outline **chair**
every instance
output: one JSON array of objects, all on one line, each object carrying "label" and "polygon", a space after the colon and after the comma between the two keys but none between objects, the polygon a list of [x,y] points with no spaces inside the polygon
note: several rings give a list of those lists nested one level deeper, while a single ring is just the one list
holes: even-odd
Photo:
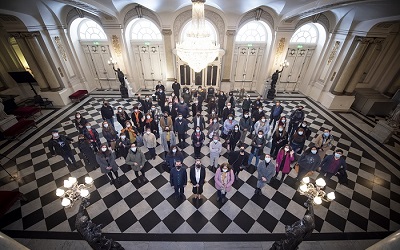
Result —
[{"label": "chair", "polygon": [[50,105],[53,106],[53,105],[52,101],[49,101],[48,98],[43,98],[39,95],[35,95],[37,96],[34,96],[34,102],[35,104],[45,108]]}]

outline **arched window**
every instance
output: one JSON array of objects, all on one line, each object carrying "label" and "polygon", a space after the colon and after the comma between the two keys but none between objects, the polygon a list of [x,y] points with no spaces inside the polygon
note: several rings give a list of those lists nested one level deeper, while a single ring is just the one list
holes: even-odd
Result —
[{"label": "arched window", "polygon": [[298,29],[296,31],[292,37],[290,41],[292,43],[317,43],[318,37],[318,31],[317,27],[313,24],[311,23],[309,23],[302,26]]},{"label": "arched window", "polygon": [[[205,20],[205,30],[209,32],[211,40],[214,41],[218,43],[217,38],[217,33],[213,25],[207,20]],[[181,37],[180,41],[183,42],[187,35],[187,33],[189,33],[192,26],[192,21],[189,21],[183,28],[182,30]]]},{"label": "arched window", "polygon": [[237,35],[236,36],[236,42],[266,42],[267,40],[267,31],[265,26],[262,22],[256,21],[252,21],[247,23],[239,30]]},{"label": "arched window", "polygon": [[82,40],[107,40],[107,37],[101,26],[94,21],[86,18],[87,19],[82,20],[80,24],[78,29],[79,31],[79,39]]},{"label": "arched window", "polygon": [[142,19],[137,20],[133,25],[131,29],[131,39],[134,40],[162,40],[162,36],[160,31],[156,25],[152,22],[148,20],[142,18]]}]

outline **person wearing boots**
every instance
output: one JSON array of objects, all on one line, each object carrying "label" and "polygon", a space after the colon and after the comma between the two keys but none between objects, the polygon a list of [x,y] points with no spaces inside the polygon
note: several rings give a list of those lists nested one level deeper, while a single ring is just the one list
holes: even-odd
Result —
[{"label": "person wearing boots", "polygon": [[276,171],[275,178],[276,178],[281,170],[282,174],[280,181],[283,183],[285,177],[290,171],[291,170],[290,165],[295,159],[294,154],[294,152],[290,146],[291,145],[286,145],[280,149],[277,156],[276,161]]},{"label": "person wearing boots", "polygon": [[190,177],[191,183],[193,186],[192,191],[195,196],[194,199],[201,199],[201,195],[203,192],[203,188],[205,181],[206,173],[205,169],[202,165],[200,159],[199,158],[195,160],[195,165],[191,168],[190,169]]},{"label": "person wearing boots", "polygon": [[140,185],[142,181],[140,180],[139,175],[139,170],[142,174],[142,178],[145,183],[147,180],[146,176],[145,178],[145,173],[143,169],[146,160],[145,156],[137,146],[135,143],[132,143],[128,154],[126,158],[126,164],[132,167],[132,169],[135,173],[137,180],[137,181]]},{"label": "person wearing boots", "polygon": [[79,112],[76,112],[74,121],[75,125],[75,126],[78,130],[80,134],[82,134],[85,128],[85,126],[87,122],[87,121],[84,117],[83,118]]},{"label": "person wearing boots", "polygon": [[288,137],[285,129],[283,126],[279,125],[277,130],[273,133],[272,138],[272,143],[271,147],[270,154],[273,159],[277,159],[276,158],[279,149],[288,143]]},{"label": "person wearing boots", "polygon": [[187,175],[186,168],[185,168],[180,160],[176,160],[175,164],[175,168],[172,168],[170,174],[170,182],[172,187],[173,185],[175,192],[175,198],[176,202],[179,199],[183,199],[185,198],[184,193],[184,188],[187,184]]},{"label": "person wearing boots", "polygon": [[73,139],[69,138],[70,137],[64,135],[60,135],[56,129],[52,131],[52,136],[48,143],[48,145],[50,152],[53,157],[57,155],[58,155],[62,156],[67,165],[72,165],[76,167],[78,167],[70,146],[69,143],[73,141]]},{"label": "person wearing boots", "polygon": [[117,157],[123,157],[125,160],[129,151],[130,145],[131,144],[129,139],[127,139],[127,137],[124,133],[120,133],[120,136],[118,140],[117,139],[116,147]]},{"label": "person wearing boots", "polygon": [[257,172],[258,176],[257,187],[255,191],[255,195],[256,194],[262,195],[261,189],[265,186],[265,184],[269,183],[274,176],[275,172],[275,166],[271,161],[271,156],[267,153],[264,160],[260,162],[258,166],[257,167]]},{"label": "person wearing boots", "polygon": [[[113,152],[108,148],[107,143],[103,143],[102,145],[101,143],[100,151],[96,153],[96,158],[97,162],[99,165],[102,173],[107,174],[110,180],[111,185],[115,183],[115,179],[120,183],[120,179],[118,173],[118,166],[116,162],[115,161],[115,156]],[[113,176],[114,173],[115,178]]]}]

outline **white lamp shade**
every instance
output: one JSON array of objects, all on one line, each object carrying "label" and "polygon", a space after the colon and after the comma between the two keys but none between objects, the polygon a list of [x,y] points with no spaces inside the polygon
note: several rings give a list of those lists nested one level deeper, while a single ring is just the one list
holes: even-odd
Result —
[{"label": "white lamp shade", "polygon": [[63,189],[58,188],[56,191],[56,195],[59,197],[63,196],[65,192]]},{"label": "white lamp shade", "polygon": [[68,180],[64,180],[64,187],[67,188],[71,188],[72,187],[72,183]]},{"label": "white lamp shade", "polygon": [[308,188],[306,184],[301,184],[303,185],[299,185],[301,186],[299,187],[302,192],[307,192]]},{"label": "white lamp shade", "polygon": [[319,205],[323,202],[322,201],[321,197],[317,197],[319,196],[316,197],[315,196],[313,200],[315,204]]},{"label": "white lamp shade", "polygon": [[76,183],[77,179],[74,177],[69,177],[69,179],[68,179],[71,184],[72,185]]},{"label": "white lamp shade", "polygon": [[80,195],[83,197],[87,197],[89,195],[89,191],[86,189],[81,189],[80,191]]},{"label": "white lamp shade", "polygon": [[93,182],[93,178],[89,177],[85,177],[85,183],[87,184],[91,184]]},{"label": "white lamp shade", "polygon": [[71,200],[67,198],[63,198],[61,204],[61,205],[65,207],[70,205],[71,204]]},{"label": "white lamp shade", "polygon": [[303,183],[308,184],[310,182],[310,178],[309,177],[305,177],[302,179]]},{"label": "white lamp shade", "polygon": [[335,199],[335,195],[334,192],[331,192],[327,194],[327,198],[330,200],[334,200]]},{"label": "white lamp shade", "polygon": [[326,184],[325,180],[322,178],[320,178],[316,180],[316,185],[320,187],[324,187]]}]

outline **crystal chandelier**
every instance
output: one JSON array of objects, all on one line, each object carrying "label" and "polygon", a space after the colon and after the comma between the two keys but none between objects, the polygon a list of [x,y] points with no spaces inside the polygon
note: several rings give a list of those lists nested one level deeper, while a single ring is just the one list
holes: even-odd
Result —
[{"label": "crystal chandelier", "polygon": [[314,204],[319,205],[321,204],[323,200],[327,202],[331,201],[335,199],[335,195],[333,191],[327,194],[322,190],[326,185],[326,181],[322,178],[320,178],[315,181],[315,185],[310,182],[310,178],[308,177],[304,177],[300,186],[299,185],[299,190],[300,194],[307,196],[309,200],[312,200]]},{"label": "crystal chandelier", "polygon": [[192,25],[190,30],[189,30],[184,38],[182,43],[176,43],[177,54],[181,60],[187,63],[195,72],[199,72],[203,69],[206,68],[209,63],[213,62],[218,55],[219,51],[220,45],[215,42],[211,40],[210,34],[207,30],[205,25],[204,6],[205,0],[192,0]]},{"label": "crystal chandelier", "polygon": [[85,184],[78,184],[77,179],[74,177],[69,177],[68,180],[64,180],[64,187],[66,190],[59,188],[56,191],[56,195],[61,198],[61,205],[64,207],[72,207],[77,200],[81,198],[89,198],[89,191],[88,189],[92,187],[93,183],[93,179],[89,176],[85,177]]}]

